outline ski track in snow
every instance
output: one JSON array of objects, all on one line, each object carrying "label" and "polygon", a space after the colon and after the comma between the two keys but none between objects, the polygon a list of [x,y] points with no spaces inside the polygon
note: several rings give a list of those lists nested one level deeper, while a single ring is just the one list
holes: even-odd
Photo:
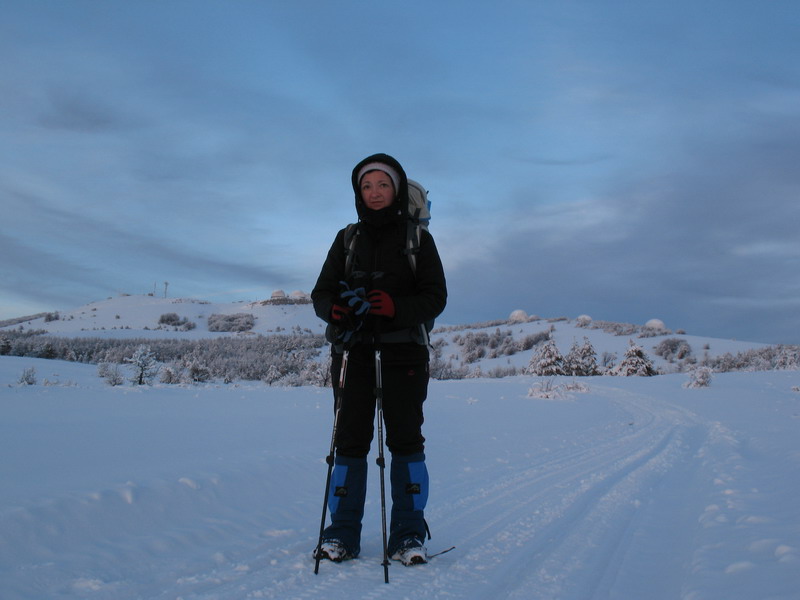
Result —
[{"label": "ski track in snow", "polygon": [[[575,439],[575,446],[491,482],[491,487],[480,488],[443,510],[452,517],[451,528],[471,532],[462,543],[466,549],[456,568],[437,576],[437,589],[452,590],[454,598],[467,597],[479,587],[484,588],[478,597],[527,598],[533,592],[537,597],[554,598],[577,591],[576,597],[588,597],[601,583],[612,557],[606,553],[609,548],[615,549],[615,554],[625,554],[625,531],[635,509],[636,498],[646,496],[664,472],[683,460],[692,449],[685,441],[693,422],[688,418],[669,418],[634,400],[618,400],[631,419],[627,424],[605,423],[580,433],[583,439]],[[590,577],[574,577],[579,572],[589,573]],[[577,583],[584,590],[570,590]],[[490,578],[482,578],[481,573],[492,573]]]},{"label": "ski track in snow", "polygon": [[[551,404],[553,410],[569,410],[550,439],[532,432],[528,448],[524,438],[512,447],[500,437],[482,439],[481,413],[463,423],[463,440],[476,439],[472,450],[457,436],[451,444],[433,444],[438,436],[447,437],[455,411],[487,410],[499,389],[479,382],[432,385],[432,395],[445,391],[449,398],[429,406],[427,431],[434,486],[427,516],[435,535],[428,545],[432,553],[456,544],[457,548],[421,567],[406,568],[392,562],[389,585],[384,585],[378,517],[377,470],[372,467],[361,558],[338,565],[323,561],[316,576],[311,552],[316,542],[321,507],[327,422],[317,411],[311,435],[318,448],[246,462],[239,467],[140,485],[132,482],[101,492],[63,497],[32,506],[7,509],[1,516],[0,540],[26,540],[22,548],[0,542],[0,575],[6,574],[2,598],[170,599],[193,600],[380,598],[573,599],[600,598],[791,598],[796,594],[783,571],[800,565],[797,531],[783,531],[780,518],[752,511],[758,491],[738,487],[749,457],[764,451],[722,424],[673,403],[597,379],[589,393]],[[517,378],[502,385],[511,411],[533,407],[546,416],[549,402],[523,398],[531,379]],[[737,576],[757,568],[776,570],[779,582],[767,597]],[[605,407],[601,418],[568,424],[572,414],[591,402]],[[742,541],[751,527],[753,539],[737,548],[721,551],[733,527]],[[514,416],[500,419],[511,427]]]}]

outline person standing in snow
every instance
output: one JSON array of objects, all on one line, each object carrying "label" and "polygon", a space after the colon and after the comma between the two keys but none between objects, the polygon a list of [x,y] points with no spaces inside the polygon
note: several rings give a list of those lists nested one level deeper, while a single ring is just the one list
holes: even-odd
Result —
[{"label": "person standing in snow", "polygon": [[[335,440],[335,456],[329,498],[331,525],[324,529],[318,557],[338,562],[359,556],[367,476],[367,457],[373,436],[376,404],[375,348],[381,346],[383,409],[386,432],[386,444],[391,454],[390,478],[392,503],[387,556],[408,565],[428,562],[424,543],[427,530],[424,513],[429,487],[422,431],[423,403],[427,396],[429,351],[421,329],[443,311],[447,297],[445,276],[434,240],[428,231],[423,229],[414,269],[406,253],[408,214],[408,179],[399,161],[385,154],[375,154],[359,162],[351,173],[358,219],[354,249],[348,262],[345,229],[339,231],[329,251],[311,295],[316,315],[328,323],[327,336],[332,345],[331,371],[335,398],[341,393],[339,418]],[[339,391],[339,376],[345,348],[348,352],[345,383]]]}]

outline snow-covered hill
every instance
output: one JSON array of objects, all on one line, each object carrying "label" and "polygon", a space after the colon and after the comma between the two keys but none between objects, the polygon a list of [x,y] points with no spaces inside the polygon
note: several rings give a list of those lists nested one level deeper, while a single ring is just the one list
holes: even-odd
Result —
[{"label": "snow-covered hill", "polygon": [[[126,295],[95,302],[72,310],[41,315],[33,319],[23,321],[15,320],[13,324],[0,327],[0,331],[20,328],[45,331],[55,335],[73,337],[128,337],[145,338],[168,337],[197,338],[226,335],[209,331],[208,320],[213,314],[230,315],[241,313],[253,315],[256,321],[251,333],[266,335],[288,331],[296,327],[315,333],[324,333],[324,325],[316,316],[308,300],[281,299],[255,302],[213,303],[195,299],[163,298],[147,295]],[[160,323],[162,316],[172,313],[194,326],[190,329],[170,326]]]},{"label": "snow-covered hill", "polygon": [[[324,334],[325,325],[314,313],[312,305],[297,291],[290,298],[248,303],[241,302],[224,304],[195,300],[126,295],[92,303],[72,310],[46,315],[0,327],[0,331],[43,331],[58,337],[82,337],[151,339],[164,338],[199,339],[215,337],[283,334],[297,332]],[[573,318],[545,318],[529,317],[521,311],[515,311],[511,318],[489,323],[453,326],[439,323],[431,338],[439,349],[441,360],[461,367],[464,363],[464,345],[457,342],[467,336],[505,334],[518,341],[548,331],[562,354],[566,354],[575,342],[581,343],[587,338],[599,356],[607,353],[621,359],[632,340],[642,347],[657,369],[665,373],[677,368],[655,352],[656,346],[667,337],[686,341],[697,359],[738,353],[767,346],[759,343],[696,336],[668,329],[662,331],[647,329],[644,324],[619,324],[594,321],[584,315]],[[526,350],[494,357],[486,356],[464,366],[471,372],[489,373],[498,369],[523,369],[530,361],[533,352]],[[254,316],[254,326],[246,332],[217,332],[209,330],[209,316],[247,314]],[[180,321],[191,324],[190,328],[160,323],[166,314],[175,314]]]}]

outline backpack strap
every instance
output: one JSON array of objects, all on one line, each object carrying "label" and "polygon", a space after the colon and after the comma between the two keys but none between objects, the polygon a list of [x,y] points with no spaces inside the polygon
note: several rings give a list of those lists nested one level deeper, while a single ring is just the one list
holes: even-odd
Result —
[{"label": "backpack strap", "polygon": [[353,268],[353,262],[355,255],[355,251],[356,239],[360,231],[357,223],[350,223],[345,229],[344,240],[345,262],[345,277],[347,278],[351,275]]},{"label": "backpack strap", "polygon": [[[417,208],[412,216],[410,214],[407,224],[406,246],[404,252],[407,256],[413,273],[416,277],[417,255],[420,251],[422,226],[420,218],[421,209]],[[419,337],[417,341],[421,344],[431,348],[429,332],[433,327],[433,321],[422,323],[418,326],[418,333]]]},{"label": "backpack strap", "polygon": [[416,269],[417,255],[420,251],[421,239],[421,226],[419,217],[420,213],[420,209],[416,209],[413,215],[409,215],[407,223],[406,245],[404,251],[407,256],[413,273],[416,275]]}]

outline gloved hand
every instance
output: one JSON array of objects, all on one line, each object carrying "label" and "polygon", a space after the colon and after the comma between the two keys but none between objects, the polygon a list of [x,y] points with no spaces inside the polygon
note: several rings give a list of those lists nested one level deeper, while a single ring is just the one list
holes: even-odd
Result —
[{"label": "gloved hand", "polygon": [[331,320],[346,330],[355,330],[358,324],[353,314],[352,309],[348,306],[343,306],[340,304],[333,304],[331,311]]},{"label": "gloved hand", "polygon": [[346,282],[340,282],[346,289],[340,294],[340,298],[343,299],[356,317],[361,317],[370,311],[370,304],[366,298],[366,290],[362,287],[357,288],[354,290],[350,290]]},{"label": "gloved hand", "polygon": [[396,312],[394,302],[389,294],[381,290],[373,290],[368,294],[367,299],[370,304],[370,314],[382,316],[389,318],[393,318]]}]

